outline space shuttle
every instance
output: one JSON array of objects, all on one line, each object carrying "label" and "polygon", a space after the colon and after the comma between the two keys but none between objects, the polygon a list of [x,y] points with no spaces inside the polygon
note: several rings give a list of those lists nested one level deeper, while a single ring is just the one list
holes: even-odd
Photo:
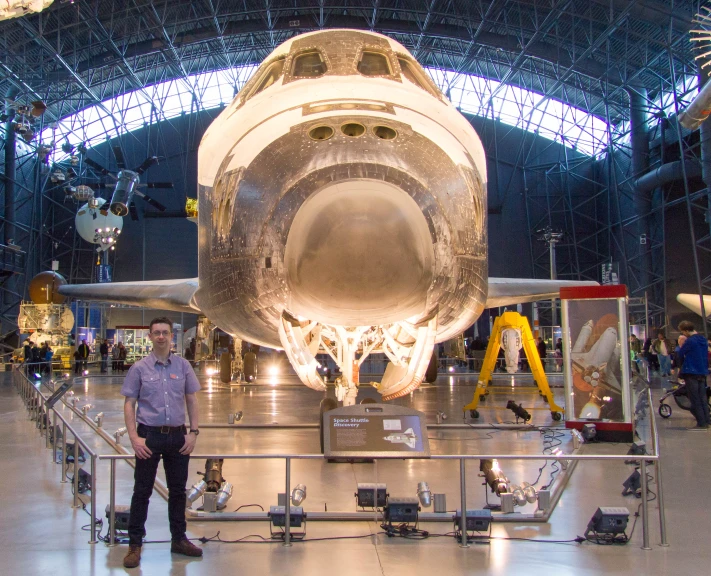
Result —
[{"label": "space shuttle", "polygon": [[409,394],[422,383],[435,345],[464,332],[486,308],[557,297],[560,287],[596,284],[592,282],[489,278],[487,260],[486,160],[482,143],[469,122],[449,102],[406,48],[386,36],[366,31],[334,29],[298,35],[277,47],[203,135],[198,154],[199,278],[64,286],[59,291],[66,296],[202,314],[236,338],[283,350],[303,383],[318,392],[327,388],[318,370],[317,353],[328,353],[344,375],[336,385],[337,398],[347,406],[356,402],[359,366],[372,353],[384,353],[389,361],[381,381],[371,383],[386,401]]}]

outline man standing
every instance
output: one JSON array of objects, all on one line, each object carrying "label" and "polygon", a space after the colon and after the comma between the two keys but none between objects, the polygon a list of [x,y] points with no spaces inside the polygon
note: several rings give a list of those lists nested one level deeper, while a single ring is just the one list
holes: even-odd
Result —
[{"label": "man standing", "polygon": [[660,331],[656,339],[653,344],[654,349],[657,355],[660,366],[660,371],[662,376],[670,376],[671,372],[671,360],[670,356],[672,349],[671,343],[665,338],[665,334]]},{"label": "man standing", "polygon": [[79,354],[79,360],[81,363],[81,368],[84,372],[87,368],[87,360],[90,353],[90,350],[87,344],[85,338],[80,345],[77,350]]},{"label": "man standing", "polygon": [[546,364],[542,361],[547,357],[547,349],[545,341],[539,336],[537,339],[537,348],[540,358],[544,365],[544,369]]},{"label": "man standing", "polygon": [[705,337],[697,333],[693,324],[689,321],[682,321],[677,328],[687,338],[679,350],[677,356],[677,361],[681,367],[679,377],[684,380],[691,405],[691,411],[696,418],[697,425],[687,430],[708,430],[711,421],[706,390],[706,380],[708,372],[708,343]]},{"label": "man standing", "polygon": [[[171,536],[171,552],[195,557],[202,556],[202,549],[192,544],[186,537],[185,506],[189,459],[198,435],[198,402],[195,394],[201,387],[188,361],[170,353],[173,325],[169,318],[160,317],[150,321],[149,338],[154,346],[152,352],[131,367],[125,379],[121,392],[125,397],[124,410],[125,422],[130,440],[136,455],[135,481],[130,513],[129,530],[129,550],[124,559],[124,566],[130,569],[139,565],[149,502],[155,480],[159,461],[162,457],[169,493],[168,507]],[[188,431],[184,425],[186,404],[190,426]]]},{"label": "man standing", "polygon": [[108,340],[104,339],[100,346],[101,364],[101,373],[106,373],[108,370],[108,363],[109,349]]}]

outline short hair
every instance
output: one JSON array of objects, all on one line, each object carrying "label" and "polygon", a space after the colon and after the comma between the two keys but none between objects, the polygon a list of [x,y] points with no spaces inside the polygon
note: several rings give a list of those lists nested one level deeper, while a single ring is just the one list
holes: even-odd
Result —
[{"label": "short hair", "polygon": [[173,321],[166,317],[157,317],[153,319],[152,319],[149,325],[149,331],[153,332],[152,331],[152,328],[154,324],[165,324],[169,325],[170,331],[172,334],[173,330]]},{"label": "short hair", "polygon": [[680,332],[688,331],[692,331],[696,330],[694,325],[691,321],[685,320],[678,325],[678,328]]}]

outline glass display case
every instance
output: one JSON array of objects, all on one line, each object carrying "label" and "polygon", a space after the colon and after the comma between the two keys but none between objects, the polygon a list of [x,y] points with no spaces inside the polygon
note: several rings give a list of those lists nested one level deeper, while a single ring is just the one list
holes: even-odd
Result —
[{"label": "glass display case", "polygon": [[149,354],[152,348],[150,340],[148,337],[149,331],[149,327],[145,326],[116,326],[115,343],[122,342],[126,349],[126,364],[127,366],[132,364]]},{"label": "glass display case", "polygon": [[[126,366],[130,365],[148,355],[152,349],[152,344],[149,338],[149,326],[117,326],[115,330],[114,339],[114,345],[122,342],[127,349]],[[181,325],[177,323],[173,325],[173,334],[172,351],[178,355],[182,355],[183,334]]]}]

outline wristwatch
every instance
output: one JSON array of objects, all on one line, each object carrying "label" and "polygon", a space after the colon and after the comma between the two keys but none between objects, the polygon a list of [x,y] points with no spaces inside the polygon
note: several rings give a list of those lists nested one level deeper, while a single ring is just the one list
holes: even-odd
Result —
[{"label": "wristwatch", "polygon": [[197,429],[191,429],[190,428],[189,433],[193,433],[196,437],[197,436],[199,435],[199,430]]}]

